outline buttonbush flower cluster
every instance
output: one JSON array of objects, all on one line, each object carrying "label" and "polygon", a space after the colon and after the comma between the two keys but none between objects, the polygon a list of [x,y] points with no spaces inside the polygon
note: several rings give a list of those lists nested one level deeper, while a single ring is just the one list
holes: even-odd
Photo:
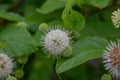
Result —
[{"label": "buttonbush flower cluster", "polygon": [[119,28],[120,26],[120,9],[118,9],[118,10],[113,12],[111,18],[113,23],[116,28]]},{"label": "buttonbush flower cluster", "polygon": [[[120,77],[120,40],[117,40],[117,42],[114,42],[110,41],[110,44],[107,46],[105,51],[104,52],[103,59],[103,63],[106,65],[104,65],[106,70],[108,70],[111,75],[115,77]],[[113,12],[111,18],[113,23],[116,28],[119,28],[120,26],[120,9],[118,9],[118,10]]]},{"label": "buttonbush flower cluster", "polygon": [[10,75],[12,73],[13,65],[12,61],[6,54],[2,53],[0,53],[0,79],[3,79]]},{"label": "buttonbush flower cluster", "polygon": [[65,31],[64,30],[59,28],[59,26],[55,26],[55,28],[48,30],[49,31],[45,33],[45,37],[44,35],[42,41],[43,42],[44,50],[46,51],[51,55],[56,58],[58,58],[65,49],[70,46],[70,41],[69,34]]},{"label": "buttonbush flower cluster", "polygon": [[104,65],[106,70],[109,70],[109,74],[110,72],[113,76],[117,77],[120,76],[120,40],[116,41],[118,42],[112,42],[112,40],[106,49],[108,50],[105,50],[105,54],[103,55],[103,59],[105,60],[102,62],[106,64]]}]

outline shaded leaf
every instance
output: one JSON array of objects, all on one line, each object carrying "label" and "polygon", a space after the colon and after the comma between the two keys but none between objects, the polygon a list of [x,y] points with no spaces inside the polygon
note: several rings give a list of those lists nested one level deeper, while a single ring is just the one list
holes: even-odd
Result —
[{"label": "shaded leaf", "polygon": [[103,8],[107,6],[110,0],[90,0],[90,3],[94,6],[99,8]]},{"label": "shaded leaf", "polygon": [[54,11],[64,7],[65,5],[65,1],[55,0],[48,0],[38,9],[37,7],[37,11],[41,13],[46,14]]},{"label": "shaded leaf", "polygon": [[26,21],[25,18],[16,13],[10,12],[0,11],[0,18],[2,18],[10,21],[14,21],[18,22],[19,21],[24,21],[25,22]]},{"label": "shaded leaf", "polygon": [[42,36],[42,32],[41,32],[38,30],[37,30],[35,35],[33,37],[34,41],[36,46],[40,46],[42,39],[41,41]]}]

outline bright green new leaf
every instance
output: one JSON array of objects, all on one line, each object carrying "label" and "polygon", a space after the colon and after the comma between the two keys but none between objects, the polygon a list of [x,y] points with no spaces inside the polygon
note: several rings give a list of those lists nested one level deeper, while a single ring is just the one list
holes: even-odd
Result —
[{"label": "bright green new leaf", "polygon": [[73,1],[71,0],[70,1],[68,0],[66,4],[66,6],[62,14],[62,18],[64,22],[66,28],[71,29],[74,31],[79,31],[83,29],[85,25],[85,20],[83,15],[76,11],[72,10]]},{"label": "bright green new leaf", "polygon": [[71,29],[72,29],[72,25],[73,26],[70,19],[70,13],[72,9],[72,7],[73,1],[71,0],[67,0],[66,3],[65,9],[63,10],[62,17],[64,23],[66,28]]},{"label": "bright green new leaf", "polygon": [[65,1],[55,0],[48,0],[38,9],[37,7],[37,11],[41,13],[46,14],[54,11],[59,9],[64,8],[65,4]]},{"label": "bright green new leaf", "polygon": [[29,54],[35,51],[35,45],[33,40],[31,36],[28,32],[28,31],[22,28],[21,28],[14,26],[9,26],[11,27],[7,27],[3,30],[2,31],[1,33],[0,31],[0,43],[2,43],[2,46],[0,46],[1,50],[7,54],[11,56],[21,56],[27,54]]},{"label": "bright green new leaf", "polygon": [[66,71],[79,65],[86,62],[87,61],[92,59],[99,58],[102,56],[103,52],[103,50],[108,43],[109,42],[105,39],[98,37],[87,37],[82,39],[81,39],[73,45],[73,56],[67,59],[63,59],[58,61],[57,63],[56,70],[58,74]]},{"label": "bright green new leaf", "polygon": [[71,22],[73,23],[73,27],[75,31],[79,31],[83,29],[85,25],[85,21],[84,16],[76,11],[72,10],[71,13]]},{"label": "bright green new leaf", "polygon": [[102,9],[103,8],[107,6],[110,0],[90,0],[90,4],[94,6]]}]

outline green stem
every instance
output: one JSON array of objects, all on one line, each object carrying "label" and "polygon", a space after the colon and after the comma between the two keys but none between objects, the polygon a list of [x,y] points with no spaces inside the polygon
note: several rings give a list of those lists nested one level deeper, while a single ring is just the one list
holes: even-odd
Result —
[{"label": "green stem", "polygon": [[56,72],[56,67],[57,59],[54,59],[53,64],[52,74],[53,80],[60,80],[60,78],[58,74]]}]

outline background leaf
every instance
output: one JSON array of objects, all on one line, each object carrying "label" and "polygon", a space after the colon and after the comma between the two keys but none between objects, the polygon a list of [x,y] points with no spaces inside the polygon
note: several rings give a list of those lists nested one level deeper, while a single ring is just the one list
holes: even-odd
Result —
[{"label": "background leaf", "polygon": [[34,59],[33,58],[32,64],[34,65],[29,64],[30,67],[26,69],[29,71],[26,73],[30,75],[28,80],[49,80],[50,79],[52,74],[49,73],[52,73],[52,60],[49,58],[42,58],[44,57],[38,58],[38,57]]},{"label": "background leaf", "polygon": [[62,8],[65,6],[65,1],[59,0],[48,0],[38,9],[37,7],[37,11],[41,13],[46,14],[54,11]]},{"label": "background leaf", "polygon": [[87,22],[86,26],[83,30],[82,32],[81,30],[81,37],[84,36],[82,37],[87,36],[98,36],[103,37],[108,39],[112,39],[115,40],[116,38],[120,38],[120,29],[118,29],[114,28],[113,24],[109,22],[104,21],[100,22],[102,21],[96,21],[94,22]]},{"label": "background leaf", "polygon": [[110,0],[90,0],[90,3],[94,6],[102,9],[103,8],[107,6]]},{"label": "background leaf", "polygon": [[9,26],[11,27],[7,27],[3,30],[2,31],[0,34],[0,41],[3,45],[1,48],[3,51],[4,52],[9,55],[12,56],[19,56],[27,54],[29,54],[35,51],[35,45],[33,40],[30,34],[24,29],[14,26]]},{"label": "background leaf", "polygon": [[22,21],[26,22],[25,18],[16,13],[10,12],[0,11],[0,18],[2,18],[10,21],[14,21],[19,22],[17,21]]}]

